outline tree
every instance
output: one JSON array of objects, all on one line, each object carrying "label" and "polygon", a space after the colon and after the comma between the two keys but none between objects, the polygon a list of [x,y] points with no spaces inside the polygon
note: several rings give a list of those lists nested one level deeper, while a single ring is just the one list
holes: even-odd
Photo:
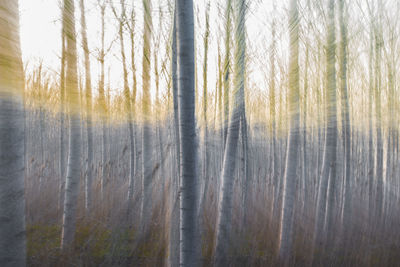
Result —
[{"label": "tree", "polygon": [[85,188],[85,207],[87,212],[90,212],[92,204],[92,187],[93,173],[92,175],[93,167],[93,140],[92,117],[92,98],[91,77],[89,53],[87,34],[86,28],[85,7],[84,0],[80,0],[81,21],[81,25],[82,45],[84,52],[85,80],[86,101],[87,131],[87,140],[88,144],[87,157],[87,168]]},{"label": "tree", "polygon": [[0,266],[26,266],[26,243],[25,220],[24,172],[25,170],[24,153],[24,90],[24,79],[20,46],[19,27],[19,10],[18,1],[10,0],[1,0],[0,3],[0,63],[0,176]]},{"label": "tree", "polygon": [[171,73],[173,100],[173,117],[174,132],[175,154],[176,162],[174,162],[175,169],[171,184],[171,208],[172,206],[171,217],[169,242],[169,259],[168,266],[177,266],[180,262],[180,253],[179,249],[180,245],[180,223],[179,218],[180,214],[179,203],[180,200],[178,196],[179,187],[181,182],[180,167],[181,158],[180,149],[179,117],[178,104],[178,94],[177,51],[177,23],[176,19],[177,15],[176,4],[175,0],[174,3],[172,33],[171,56]]},{"label": "tree", "polygon": [[245,59],[246,50],[245,33],[245,0],[235,0],[235,40],[236,44],[235,49],[235,60],[234,65],[235,69],[234,76],[234,97],[233,110],[229,122],[229,126],[227,134],[223,164],[221,175],[221,180],[222,186],[219,199],[217,221],[217,226],[214,261],[215,266],[227,266],[228,262],[227,256],[228,252],[229,240],[232,216],[233,189],[234,179],[235,163],[239,138],[240,122],[245,110],[244,96],[245,76],[245,68],[246,64]]},{"label": "tree", "polygon": [[181,161],[180,202],[180,241],[180,266],[197,266],[199,263],[199,256],[197,251],[196,230],[198,191],[197,192],[198,179],[196,170],[197,154],[196,144],[195,105],[195,72],[194,49],[194,27],[193,4],[193,0],[176,0],[177,37],[178,94],[179,98],[178,105]]},{"label": "tree", "polygon": [[[336,157],[337,135],[337,123],[336,90],[335,49],[335,35],[334,12],[334,8],[335,0],[328,0],[327,40],[326,51],[326,99],[327,103],[326,107],[327,125],[322,171],[319,186],[317,204],[315,229],[314,234],[314,249],[320,248],[322,246],[324,234],[323,232],[326,220],[328,225],[325,229],[330,230],[330,225],[332,221],[333,204],[335,191],[336,169]],[[328,213],[326,213],[327,206],[328,204]],[[328,190],[328,183],[329,185],[329,193]]]},{"label": "tree", "polygon": [[[350,185],[351,163],[350,152],[351,148],[350,131],[350,125],[349,106],[347,84],[347,26],[345,21],[344,14],[345,0],[339,0],[339,9],[340,31],[341,38],[340,47],[340,89],[342,97],[341,99],[342,111],[342,122],[344,145],[344,154],[345,170],[344,179],[345,183],[344,194],[344,199],[342,221],[343,228],[348,232],[350,225],[350,217],[351,213],[350,209],[351,205],[351,190]],[[344,232],[344,237],[348,236],[347,232]]]},{"label": "tree", "polygon": [[210,32],[209,25],[210,27],[209,20],[209,16],[210,2],[207,2],[206,15],[206,27],[204,37],[204,51],[203,74],[203,94],[202,117],[204,125],[203,142],[203,160],[202,177],[204,181],[204,186],[200,201],[200,205],[199,212],[201,213],[203,212],[204,202],[207,195],[209,183],[208,170],[209,159],[208,142],[208,133],[207,110],[207,81],[208,83],[207,74],[208,59],[209,37]]},{"label": "tree", "polygon": [[101,66],[101,70],[98,89],[99,96],[99,100],[100,112],[102,123],[102,164],[101,187],[101,196],[103,196],[104,191],[106,183],[108,162],[107,157],[107,125],[106,127],[107,121],[107,108],[105,94],[105,52],[106,54],[105,47],[105,18],[106,4],[105,0],[98,0],[98,4],[100,8],[101,16],[101,47],[99,53],[98,60]]},{"label": "tree", "polygon": [[59,201],[58,205],[60,211],[63,211],[64,200],[65,190],[65,147],[65,105],[65,68],[66,62],[65,27],[65,13],[62,9],[62,19],[61,42],[61,53],[60,88],[60,148],[59,171],[60,178],[59,191]]},{"label": "tree", "polygon": [[142,226],[146,225],[150,218],[152,206],[151,189],[151,182],[153,177],[152,167],[151,132],[150,124],[151,112],[150,83],[150,70],[151,48],[152,21],[151,8],[151,0],[143,0],[144,18],[143,49],[142,70],[142,84],[143,88],[142,107],[142,113],[144,117],[142,136],[143,173],[142,182],[142,192],[143,194],[142,199],[141,214]]},{"label": "tree", "polygon": [[279,244],[279,257],[282,262],[287,265],[292,254],[293,230],[294,203],[296,195],[296,183],[298,159],[298,154],[300,138],[299,129],[300,110],[299,101],[299,23],[298,5],[297,0],[291,0],[290,4],[289,23],[290,40],[289,77],[289,94],[288,99],[289,103],[290,129],[288,140],[287,153],[283,189],[283,198],[281,220]]},{"label": "tree", "polygon": [[131,99],[130,94],[128,80],[128,72],[126,63],[126,59],[124,41],[124,26],[126,22],[126,9],[125,0],[120,0],[121,10],[122,11],[119,17],[113,5],[111,4],[112,9],[115,16],[119,22],[119,28],[118,33],[120,44],[120,50],[122,61],[123,71],[124,89],[123,89],[125,109],[126,110],[128,126],[129,135],[130,155],[130,174],[129,178],[128,201],[131,201],[133,198],[134,181],[135,167],[135,157],[134,142],[135,144],[134,135],[132,117]]},{"label": "tree", "polygon": [[65,196],[61,242],[62,249],[68,248],[73,242],[75,234],[77,201],[79,188],[80,170],[80,156],[81,144],[79,94],[78,90],[76,40],[75,33],[74,0],[64,0],[63,13],[65,20],[63,20],[66,37],[66,63],[67,68],[66,73],[66,92],[68,97],[70,133],[69,138],[69,150],[67,170]]},{"label": "tree", "polygon": [[225,31],[226,36],[225,37],[225,55],[223,71],[223,83],[224,91],[223,95],[224,109],[224,149],[225,146],[227,135],[229,119],[229,111],[230,81],[229,77],[230,75],[230,57],[231,25],[231,0],[227,0],[227,4],[225,14],[226,18]]}]

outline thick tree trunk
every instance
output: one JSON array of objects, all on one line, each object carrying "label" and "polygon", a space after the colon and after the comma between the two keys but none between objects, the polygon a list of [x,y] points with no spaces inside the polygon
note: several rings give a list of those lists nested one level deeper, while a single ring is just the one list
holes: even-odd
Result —
[{"label": "thick tree trunk", "polygon": [[198,192],[198,179],[196,170],[197,162],[195,111],[195,80],[194,45],[194,26],[193,5],[193,1],[177,0],[177,43],[178,67],[179,125],[181,153],[181,171],[180,198],[180,266],[198,266],[200,257],[197,245],[198,238],[196,229]]},{"label": "thick tree trunk", "polygon": [[0,57],[2,64],[0,64],[0,178],[0,266],[26,266],[26,243],[25,220],[24,173],[25,169],[24,160],[24,95],[24,80],[20,46],[19,29],[19,14],[18,1],[10,0],[2,0],[0,3]]}]

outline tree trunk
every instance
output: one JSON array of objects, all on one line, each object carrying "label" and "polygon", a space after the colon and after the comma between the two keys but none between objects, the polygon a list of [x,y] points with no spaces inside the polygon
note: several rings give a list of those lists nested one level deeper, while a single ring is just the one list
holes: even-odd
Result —
[{"label": "tree trunk", "polygon": [[87,127],[88,156],[87,157],[87,170],[85,187],[85,207],[87,212],[89,213],[91,209],[92,205],[92,200],[93,164],[93,140],[92,117],[92,100],[91,77],[90,64],[88,42],[87,37],[86,26],[85,9],[84,0],[80,0],[81,20],[81,26],[82,44],[84,52],[85,78],[86,103]]},{"label": "tree trunk", "polygon": [[288,140],[286,162],[283,190],[283,196],[281,220],[279,243],[279,259],[284,265],[288,265],[292,256],[293,246],[293,226],[294,202],[296,198],[296,185],[298,158],[298,154],[300,139],[299,128],[300,124],[299,87],[299,22],[298,5],[297,0],[291,0],[290,5],[289,21],[290,43],[289,76],[289,94],[290,130]]},{"label": "tree trunk", "polygon": [[142,146],[143,164],[142,191],[143,194],[142,199],[141,213],[142,227],[146,226],[150,219],[152,208],[152,188],[151,186],[153,178],[153,172],[151,140],[151,124],[150,126],[151,110],[150,85],[150,69],[151,47],[151,35],[152,25],[151,4],[151,0],[143,0],[144,16],[143,50],[142,73],[143,96],[142,101],[142,111],[144,119],[143,125]]},{"label": "tree trunk", "polygon": [[[65,66],[66,62],[65,39],[65,22],[62,22],[62,26],[61,39],[62,45],[61,50],[62,48],[61,62],[60,85],[60,100],[61,104],[60,111],[60,149],[59,170],[60,179],[59,190],[59,204],[58,202],[59,211],[63,212],[65,183],[65,113]],[[66,20],[64,17],[65,16],[63,11],[62,17],[62,21]]]},{"label": "tree trunk", "polygon": [[196,231],[198,191],[197,188],[198,182],[196,169],[197,161],[195,113],[195,84],[194,39],[194,26],[193,5],[193,1],[177,0],[177,14],[177,45],[178,65],[179,125],[181,153],[181,169],[180,200],[180,266],[198,266],[200,257],[197,250],[197,235]]},{"label": "tree trunk", "polygon": [[107,170],[109,166],[107,154],[107,114],[107,105],[105,95],[105,68],[104,64],[105,52],[105,46],[104,42],[105,36],[105,11],[106,7],[105,3],[100,3],[101,19],[101,48],[99,58],[101,69],[99,84],[98,93],[99,91],[100,112],[102,124],[102,162],[101,167],[102,165],[101,186],[101,197],[103,198],[106,182],[108,175]]},{"label": "tree trunk", "polygon": [[[342,122],[344,145],[344,160],[345,164],[344,166],[345,170],[344,177],[345,184],[344,189],[344,198],[342,220],[342,226],[345,231],[343,234],[343,238],[347,238],[348,234],[348,230],[351,230],[350,223],[351,209],[351,185],[350,181],[351,169],[351,163],[350,152],[351,148],[350,137],[350,126],[348,93],[347,84],[347,26],[344,17],[344,7],[345,5],[344,0],[339,0],[339,7],[340,33],[341,37],[340,50],[340,88],[342,96]],[[348,244],[346,240],[345,245]]]},{"label": "tree trunk", "polygon": [[[325,141],[324,155],[322,167],[322,172],[319,185],[317,204],[315,229],[314,234],[314,249],[320,249],[322,246],[324,234],[324,226],[326,214],[326,207],[332,207],[333,203],[332,203],[335,190],[334,186],[336,178],[336,157],[337,135],[336,83],[335,56],[335,36],[334,13],[334,0],[328,0],[327,48],[326,55],[327,56],[326,61],[327,66],[326,73],[327,77],[326,84],[326,97],[327,103],[326,107],[327,121],[327,127]],[[329,194],[330,198],[327,198],[328,184],[329,186]],[[330,214],[328,214],[328,225],[331,218]],[[333,208],[327,212],[333,212]],[[313,260],[319,260],[315,256]],[[329,184],[330,179],[333,179]]]},{"label": "tree trunk", "polygon": [[77,67],[77,58],[75,32],[74,3],[72,0],[64,0],[63,10],[65,18],[65,28],[67,48],[66,49],[66,60],[67,64],[66,79],[66,90],[68,97],[70,117],[70,125],[69,148],[66,183],[64,208],[63,219],[61,243],[62,250],[68,248],[72,243],[74,239],[76,223],[76,214],[78,193],[79,189],[80,171],[81,167],[80,164],[81,160],[80,156],[81,144],[79,95],[78,90]]},{"label": "tree trunk", "polygon": [[245,0],[236,0],[235,9],[236,13],[235,34],[235,40],[236,44],[235,51],[235,57],[234,96],[233,111],[229,121],[229,126],[226,139],[224,159],[221,175],[221,181],[222,185],[219,200],[217,220],[217,226],[214,261],[215,266],[227,266],[228,262],[228,248],[230,243],[230,230],[232,222],[232,213],[233,191],[234,179],[235,163],[238,144],[240,125],[240,117],[244,114],[245,104],[244,85],[245,87],[245,53],[246,49],[245,36]]},{"label": "tree trunk", "polygon": [[1,44],[0,55],[1,62],[0,69],[0,175],[0,266],[26,266],[26,243],[25,220],[24,175],[25,168],[24,161],[24,100],[24,80],[20,46],[19,27],[19,14],[18,1],[10,0],[4,0],[0,2],[0,42]]},{"label": "tree trunk", "polygon": [[171,59],[172,82],[173,100],[173,113],[174,118],[173,122],[174,126],[174,138],[176,150],[175,149],[176,166],[177,166],[171,181],[171,218],[170,229],[169,252],[169,263],[168,261],[169,267],[178,266],[180,262],[180,254],[179,250],[180,244],[180,222],[179,217],[180,213],[179,204],[178,192],[181,179],[180,172],[180,141],[179,126],[178,97],[177,68],[177,52],[176,13],[176,0],[175,3],[173,18],[172,40]]},{"label": "tree trunk", "polygon": [[224,67],[223,72],[224,70],[223,76],[224,84],[223,82],[224,92],[223,96],[224,104],[224,138],[223,142],[225,147],[227,136],[228,127],[229,119],[229,111],[230,81],[229,77],[230,75],[230,44],[231,36],[230,38],[231,30],[231,0],[227,0],[227,4],[225,14],[226,18],[225,33],[226,34],[225,41],[225,52]]}]

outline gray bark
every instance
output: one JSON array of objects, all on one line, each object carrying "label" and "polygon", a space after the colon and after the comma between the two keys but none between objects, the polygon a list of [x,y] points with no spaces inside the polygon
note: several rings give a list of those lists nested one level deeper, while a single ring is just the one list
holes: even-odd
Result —
[{"label": "gray bark", "polygon": [[142,84],[143,88],[142,107],[142,113],[144,117],[142,136],[142,165],[143,165],[142,189],[143,197],[142,195],[141,215],[142,229],[147,228],[146,226],[150,219],[152,207],[152,190],[151,186],[153,178],[153,172],[151,140],[151,127],[150,123],[151,113],[150,82],[150,69],[151,47],[152,20],[151,9],[151,0],[143,0],[144,18],[143,48],[142,71]]},{"label": "gray bark", "polygon": [[87,153],[87,167],[85,189],[85,207],[87,212],[90,212],[92,205],[92,198],[93,168],[93,140],[92,117],[92,98],[91,77],[89,53],[88,43],[87,36],[86,28],[85,7],[84,0],[80,0],[81,22],[81,26],[82,44],[84,52],[85,79],[86,102],[87,128],[87,140],[88,144]]},{"label": "gray bark", "polygon": [[279,244],[279,257],[281,262],[285,265],[287,265],[292,255],[293,245],[293,226],[294,204],[296,196],[296,185],[298,158],[298,152],[300,143],[299,124],[300,115],[299,98],[299,20],[298,7],[297,0],[291,0],[290,5],[289,21],[290,43],[289,77],[289,101],[290,123],[290,130],[288,140],[286,162],[283,189],[283,196],[281,220]]},{"label": "gray bark", "polygon": [[[351,151],[350,134],[350,118],[347,83],[347,26],[344,17],[344,9],[345,5],[344,0],[339,0],[339,9],[340,31],[341,38],[340,49],[340,86],[342,97],[342,123],[344,143],[344,157],[345,167],[344,180],[345,184],[344,189],[344,199],[342,219],[342,226],[344,230],[349,229],[350,227],[350,221],[351,209],[350,211],[351,203],[351,184],[350,182],[351,166],[350,149]],[[344,236],[346,239],[347,234],[345,231]]]},{"label": "gray bark", "polygon": [[229,112],[230,108],[229,107],[230,85],[230,78],[229,80],[230,72],[230,52],[231,30],[231,4],[232,0],[227,0],[227,4],[225,14],[226,18],[225,33],[226,34],[225,39],[225,55],[223,71],[223,83],[224,91],[223,95],[224,109],[224,133],[223,131],[224,137],[224,148],[225,150],[229,120]]},{"label": "gray bark", "polygon": [[232,209],[235,162],[238,144],[240,125],[240,119],[244,112],[245,106],[244,102],[245,70],[246,65],[245,60],[246,47],[245,38],[245,0],[235,0],[235,43],[236,41],[235,52],[234,97],[233,111],[229,121],[229,126],[227,134],[223,164],[221,175],[221,181],[222,185],[219,199],[218,210],[216,239],[214,261],[215,266],[227,266],[228,262],[228,248],[230,244],[230,230],[232,222]]},{"label": "gray bark", "polygon": [[[327,77],[326,86],[327,89],[326,94],[327,104],[326,108],[327,124],[324,153],[321,178],[319,186],[318,195],[314,236],[314,248],[321,248],[324,235],[323,233],[326,214],[326,207],[332,207],[332,202],[335,190],[336,170],[336,157],[337,133],[336,82],[335,57],[335,36],[334,13],[334,0],[328,0],[328,17],[326,63],[327,69],[326,73]],[[329,194],[330,198],[327,198],[328,185],[329,183]],[[328,223],[330,223],[331,217],[328,213]],[[330,209],[328,212],[332,212]],[[318,260],[315,257],[314,260]]]},{"label": "gray bark", "polygon": [[195,73],[194,50],[194,27],[193,4],[193,0],[177,0],[176,15],[177,24],[178,86],[178,91],[179,101],[178,101],[181,162],[180,201],[180,266],[199,266],[200,255],[198,255],[196,227],[197,213],[198,189],[197,191],[198,179],[196,169],[197,161],[195,107]]},{"label": "gray bark", "polygon": [[177,167],[171,182],[171,206],[172,210],[171,214],[169,254],[169,266],[178,266],[180,262],[179,248],[180,246],[180,222],[179,217],[180,213],[179,204],[178,191],[181,179],[180,172],[180,156],[181,158],[180,149],[179,118],[178,105],[178,94],[177,71],[177,43],[176,20],[176,0],[175,2],[173,18],[172,40],[171,59],[172,82],[173,100],[173,112],[174,118],[173,122],[174,126],[175,151],[176,165]]},{"label": "gray bark", "polygon": [[[60,111],[60,148],[59,171],[60,177],[59,192],[59,211],[63,211],[65,188],[65,113],[64,115],[65,109],[65,66],[66,62],[65,39],[65,31],[64,27],[65,23],[63,21],[62,26],[61,39],[62,45],[61,50],[62,48],[61,62],[60,85],[60,100],[61,104]],[[62,15],[64,21],[64,11]]]},{"label": "gray bark", "polygon": [[23,100],[24,88],[24,80],[20,47],[19,28],[19,12],[18,1],[8,0],[2,0],[0,3],[0,59],[2,63],[0,66],[0,178],[0,266],[26,266],[26,260],[25,206],[24,189],[24,173],[25,169],[24,154],[24,104]]}]

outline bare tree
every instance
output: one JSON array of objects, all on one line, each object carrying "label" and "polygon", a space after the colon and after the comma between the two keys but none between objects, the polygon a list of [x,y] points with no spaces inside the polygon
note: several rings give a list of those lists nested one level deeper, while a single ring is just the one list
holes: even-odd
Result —
[{"label": "bare tree", "polygon": [[0,266],[26,266],[26,243],[25,220],[24,172],[25,171],[24,156],[24,81],[19,32],[19,10],[18,1],[8,0],[2,0],[0,3],[0,60],[1,58],[0,70],[0,178]]},{"label": "bare tree", "polygon": [[[328,0],[327,38],[326,53],[326,99],[327,103],[326,108],[327,124],[322,171],[319,186],[317,204],[315,229],[314,234],[314,249],[322,246],[323,242],[325,221],[327,225],[325,229],[330,229],[330,225],[332,222],[333,203],[334,199],[336,174],[336,157],[337,135],[337,123],[336,90],[336,75],[335,64],[336,60],[335,55],[335,31],[334,14],[335,0]],[[315,262],[320,259],[314,258]]]},{"label": "bare tree", "polygon": [[219,199],[217,221],[217,228],[215,246],[214,264],[217,266],[227,266],[228,262],[228,252],[230,232],[232,221],[232,211],[233,191],[235,164],[236,157],[239,138],[240,122],[245,110],[245,97],[244,93],[245,81],[245,68],[246,64],[245,59],[246,50],[245,31],[245,11],[246,9],[244,0],[235,0],[235,40],[236,44],[235,49],[235,60],[234,64],[235,68],[234,77],[234,97],[233,110],[229,122],[229,126],[227,134],[223,164],[221,175],[221,183],[222,185]]},{"label": "bare tree", "polygon": [[65,17],[64,23],[66,38],[66,63],[67,68],[66,73],[66,89],[69,108],[70,121],[69,150],[67,170],[65,195],[63,219],[61,243],[61,247],[64,249],[68,248],[73,242],[75,234],[77,201],[79,188],[80,172],[81,167],[80,163],[81,143],[81,134],[79,97],[77,73],[77,53],[75,31],[74,1],[70,0],[64,0],[63,13]]},{"label": "bare tree", "polygon": [[197,211],[198,191],[197,187],[198,183],[198,178],[196,170],[197,160],[195,114],[195,72],[194,49],[194,28],[193,1],[181,0],[176,0],[177,37],[178,95],[180,144],[181,158],[180,205],[180,266],[199,266],[200,255],[198,255],[196,227]]},{"label": "bare tree", "polygon": [[279,259],[286,265],[288,264],[292,255],[293,245],[293,226],[294,204],[296,193],[296,185],[298,157],[299,143],[300,142],[299,127],[300,112],[299,101],[299,23],[298,4],[296,0],[291,0],[290,5],[289,21],[290,43],[289,76],[289,94],[288,99],[289,103],[290,125],[290,130],[288,140],[286,163],[283,188],[283,197],[279,245]]},{"label": "bare tree", "polygon": [[89,53],[87,33],[86,26],[85,7],[84,0],[80,0],[81,21],[81,25],[82,45],[84,52],[85,80],[86,101],[87,131],[87,140],[88,144],[87,153],[87,164],[85,190],[85,207],[87,212],[90,212],[92,204],[92,198],[93,168],[93,140],[92,117],[92,98],[91,77],[91,73]]}]

